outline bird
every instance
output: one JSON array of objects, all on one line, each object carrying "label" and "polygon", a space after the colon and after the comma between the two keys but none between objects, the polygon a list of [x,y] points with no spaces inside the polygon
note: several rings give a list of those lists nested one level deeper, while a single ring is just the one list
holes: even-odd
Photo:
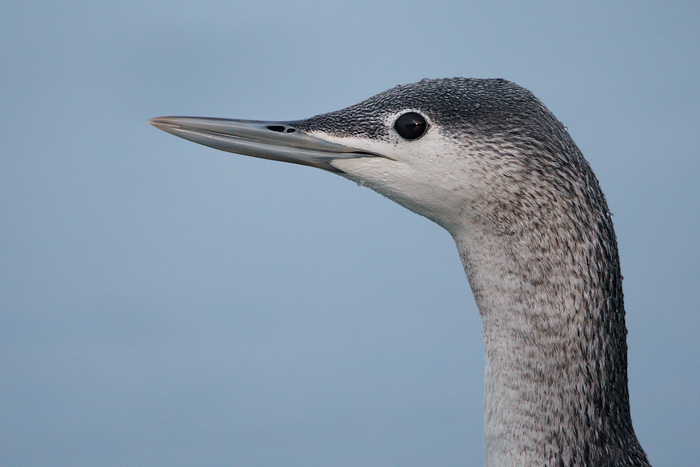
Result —
[{"label": "bird", "polygon": [[373,190],[445,228],[454,239],[481,317],[485,350],[484,437],[486,466],[650,466],[632,426],[628,387],[625,313],[618,248],[610,210],[595,174],[563,124],[528,90],[506,79],[443,78],[396,86],[347,108],[296,121],[266,121],[192,117],[158,117],[147,121],[160,130],[217,149],[256,157],[311,166],[339,175]]}]

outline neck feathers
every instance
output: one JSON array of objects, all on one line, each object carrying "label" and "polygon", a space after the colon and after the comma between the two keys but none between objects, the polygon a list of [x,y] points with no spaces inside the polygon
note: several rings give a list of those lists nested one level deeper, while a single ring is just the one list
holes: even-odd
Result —
[{"label": "neck feathers", "polygon": [[586,193],[559,192],[537,197],[536,210],[531,205],[533,197],[523,196],[511,201],[507,209],[494,209],[490,218],[482,222],[476,221],[455,237],[482,319],[486,351],[485,430],[488,464],[496,465],[649,465],[646,457],[635,436],[631,423],[627,382],[627,352],[622,285],[616,239],[605,200],[594,178],[592,183],[570,187],[571,191],[590,190]]}]

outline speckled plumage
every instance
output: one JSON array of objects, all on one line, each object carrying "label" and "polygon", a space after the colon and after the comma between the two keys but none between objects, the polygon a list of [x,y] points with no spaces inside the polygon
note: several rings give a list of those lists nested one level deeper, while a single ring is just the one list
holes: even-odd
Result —
[{"label": "speckled plumage", "polygon": [[[332,171],[368,187],[444,227],[454,237],[482,318],[486,354],[485,429],[487,464],[493,466],[645,466],[649,464],[632,428],[627,383],[627,354],[625,316],[618,251],[610,213],[595,175],[565,128],[537,98],[523,88],[506,80],[453,79],[427,80],[396,87],[345,109],[294,122],[283,123],[168,117],[151,120],[154,125],[176,135],[228,151],[310,165]],[[425,116],[427,131],[417,139],[405,140],[393,127],[398,118],[409,111]]]},{"label": "speckled plumage", "polygon": [[397,148],[387,116],[414,109],[429,118],[432,131],[439,130],[443,150],[426,156],[436,168],[434,177],[421,185],[442,184],[453,189],[440,190],[445,202],[453,191],[463,191],[445,220],[445,211],[389,188],[374,176],[356,168],[372,161],[343,161],[336,166],[349,176],[445,226],[455,239],[482,317],[487,360],[485,418],[488,465],[575,465],[598,466],[648,465],[647,458],[636,438],[631,423],[627,382],[627,355],[625,317],[618,251],[610,213],[595,175],[563,125],[528,91],[506,80],[454,79],[426,80],[394,88],[354,106],[296,123],[300,128],[316,136],[332,135],[334,142],[386,154],[381,144],[360,145],[358,140],[382,141]]}]

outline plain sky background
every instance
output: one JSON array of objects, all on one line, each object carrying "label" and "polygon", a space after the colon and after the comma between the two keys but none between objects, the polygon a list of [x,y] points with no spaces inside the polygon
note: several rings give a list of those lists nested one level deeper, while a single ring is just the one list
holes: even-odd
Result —
[{"label": "plain sky background", "polygon": [[218,152],[174,137],[143,123],[159,115],[193,115],[278,120],[302,118],[345,107],[393,86],[427,77],[504,77],[529,88],[564,122],[597,174],[614,215],[625,279],[632,413],[637,434],[655,465],[695,465],[700,457],[700,321],[698,299],[700,276],[700,2],[681,2],[465,2],[370,1],[332,2],[143,1],[133,2],[5,2],[0,21],[0,466],[196,465],[281,466],[479,465],[483,463],[483,350],[479,316],[453,242],[441,228],[366,189],[323,171]]}]

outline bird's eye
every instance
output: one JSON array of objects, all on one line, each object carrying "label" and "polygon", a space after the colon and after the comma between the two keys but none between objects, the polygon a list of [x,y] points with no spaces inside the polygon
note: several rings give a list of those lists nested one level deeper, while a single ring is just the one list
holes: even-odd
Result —
[{"label": "bird's eye", "polygon": [[428,126],[424,117],[416,112],[409,112],[400,116],[396,121],[393,127],[400,136],[408,140],[416,140],[424,135]]}]

